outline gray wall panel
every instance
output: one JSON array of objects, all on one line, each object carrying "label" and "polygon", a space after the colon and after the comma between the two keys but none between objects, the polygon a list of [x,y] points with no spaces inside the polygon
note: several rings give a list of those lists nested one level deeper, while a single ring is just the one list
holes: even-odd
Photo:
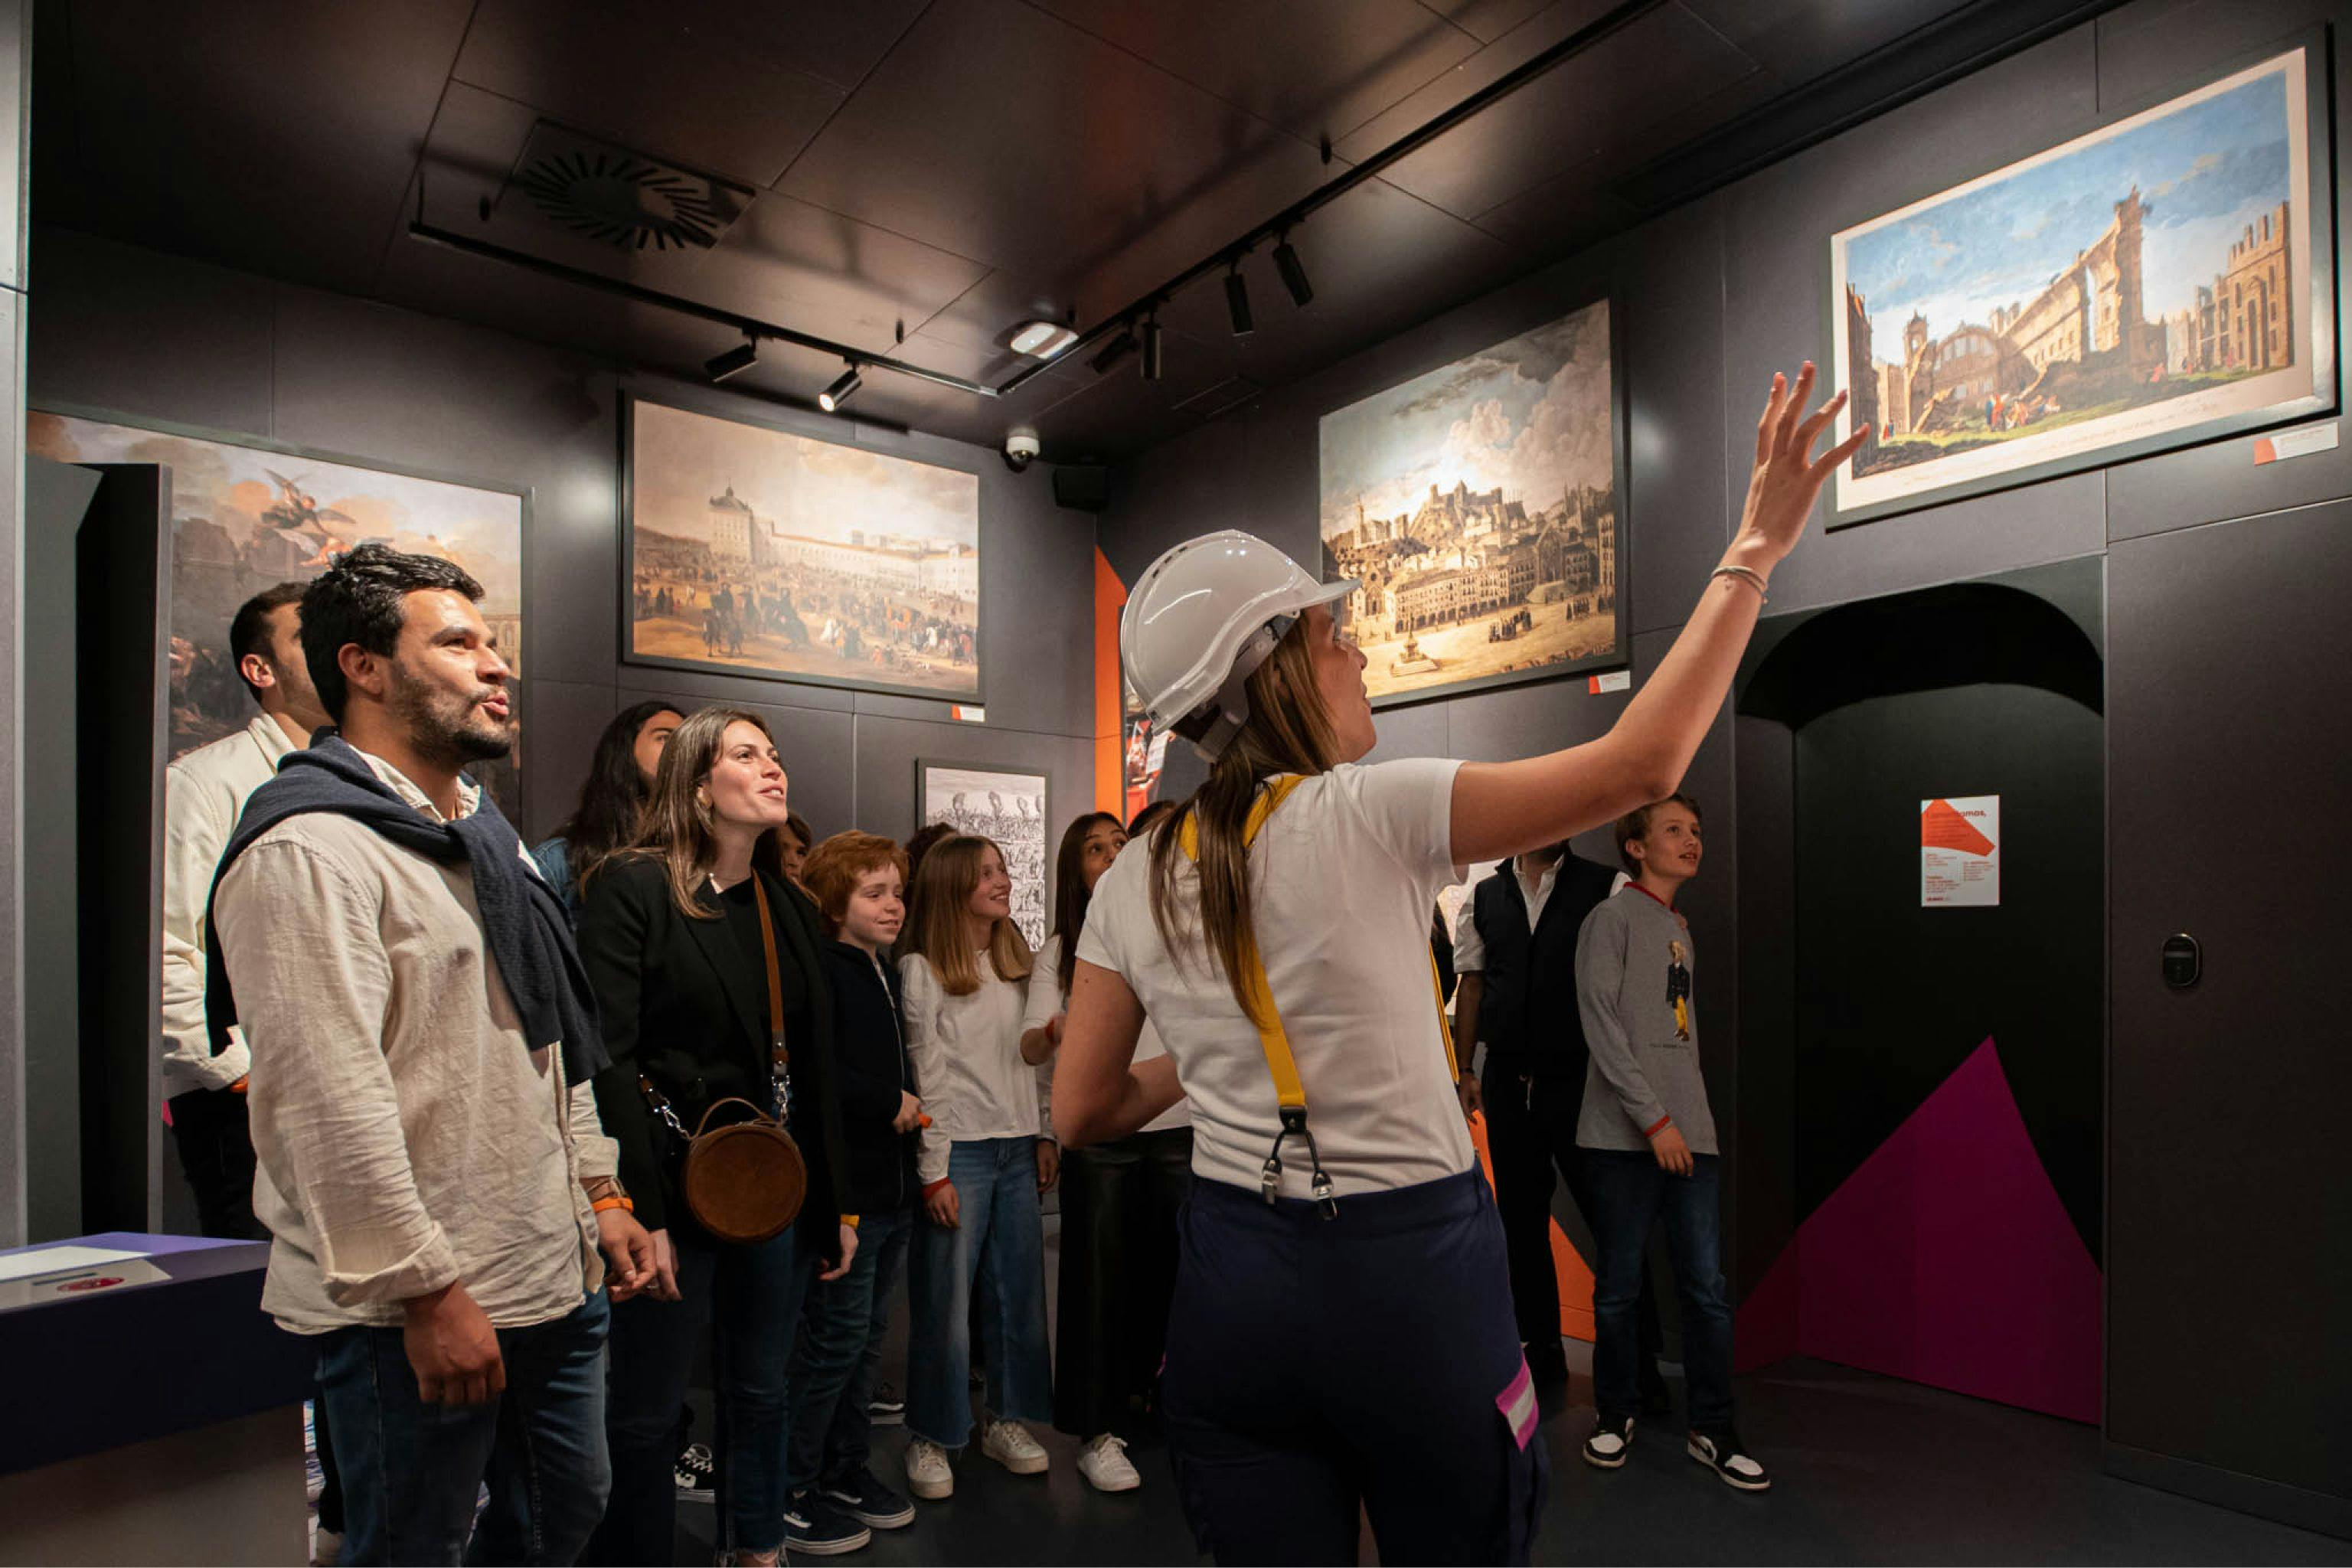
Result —
[{"label": "gray wall panel", "polygon": [[1631,625],[1636,632],[1679,626],[1685,620],[1737,523],[1735,507],[1745,492],[1745,453],[1734,470],[1712,436],[1724,410],[1724,199],[1714,196],[1664,218],[1642,234],[1636,261],[1624,267],[1622,331],[1627,363],[1631,474]]},{"label": "gray wall panel", "polygon": [[41,307],[28,321],[29,393],[35,404],[76,404],[152,419],[271,435],[271,352],[274,286],[262,279],[44,226],[34,235],[34,259],[43,284]]},{"label": "gray wall panel", "polygon": [[914,790],[918,759],[970,763],[1044,773],[1049,778],[1049,858],[1064,826],[1077,814],[1093,808],[1092,742],[1088,739],[1002,731],[990,725],[939,724],[861,714],[857,720],[860,765],[856,783],[856,815],[860,827],[903,840],[919,826]]},{"label": "gray wall panel", "polygon": [[551,833],[576,804],[578,788],[603,731],[620,706],[615,688],[531,677],[523,683],[519,708],[527,733],[526,756],[539,764],[523,770],[526,825],[521,825],[527,842],[535,842]]}]

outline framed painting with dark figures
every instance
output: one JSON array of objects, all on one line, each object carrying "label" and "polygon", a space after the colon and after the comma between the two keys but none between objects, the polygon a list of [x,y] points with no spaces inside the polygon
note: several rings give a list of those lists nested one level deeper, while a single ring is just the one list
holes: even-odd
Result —
[{"label": "framed painting with dark figures", "polygon": [[[518,676],[522,675],[524,550],[530,498],[522,491],[184,426],[133,425],[95,411],[31,411],[26,421],[26,449],[60,462],[157,464],[169,469],[173,537],[171,562],[168,754],[157,765],[244,727],[257,711],[229,653],[229,624],[242,603],[275,584],[312,579],[352,548],[369,542],[449,559],[467,570],[486,591],[480,608],[499,652]],[[521,821],[520,746],[510,757],[468,767],[512,822]],[[528,697],[519,707],[522,725],[530,723]]]},{"label": "framed painting with dark figures", "polygon": [[1361,585],[1346,603],[1351,631],[1367,659],[1365,680],[1375,708],[1559,676],[1626,661],[1624,494],[1627,466],[1621,352],[1606,299],[1323,416],[1319,422],[1320,525],[1326,579],[1355,578]]},{"label": "framed painting with dark figures", "polygon": [[621,647],[626,662],[972,702],[982,699],[979,480],[974,473],[625,395],[622,404],[624,570]]},{"label": "framed painting with dark figures", "polygon": [[2328,412],[2338,403],[2326,56],[2315,39],[2239,65],[2095,131],[1839,232],[1831,238],[1831,352],[1836,388],[1852,394],[1838,435],[1867,420],[1876,430],[1835,477],[1829,523],[1835,527]]},{"label": "framed painting with dark figures", "polygon": [[990,838],[1001,848],[1012,883],[1012,915],[1034,951],[1046,936],[1052,872],[1049,863],[1050,785],[1046,775],[980,764],[922,759],[917,762],[918,828],[943,823],[961,833]]}]

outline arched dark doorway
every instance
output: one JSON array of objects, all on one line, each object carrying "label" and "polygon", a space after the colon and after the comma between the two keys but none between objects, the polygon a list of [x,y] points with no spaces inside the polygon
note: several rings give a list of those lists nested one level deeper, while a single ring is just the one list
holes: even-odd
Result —
[{"label": "arched dark doorway", "polygon": [[[1762,633],[1740,685],[1742,1187],[1768,1199],[1740,1227],[1742,1273],[1752,1286],[1742,1344],[1749,1363],[1796,1351],[2086,1420],[2097,1419],[2104,984],[2105,814],[2101,563],[2094,559],[1795,616]],[[1930,802],[1978,795],[2000,797],[2000,903],[1987,907],[1927,907],[1921,888],[1922,814]]]}]

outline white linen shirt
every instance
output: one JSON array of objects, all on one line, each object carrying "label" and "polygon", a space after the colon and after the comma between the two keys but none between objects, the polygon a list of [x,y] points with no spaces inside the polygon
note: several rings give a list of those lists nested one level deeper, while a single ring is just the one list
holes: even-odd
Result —
[{"label": "white linen shirt", "polygon": [[280,761],[294,743],[274,717],[261,712],[244,729],[184,754],[165,768],[160,1039],[162,1094],[167,1099],[186,1091],[229,1087],[249,1071],[249,1054],[241,1030],[232,1026],[229,1045],[218,1057],[213,1056],[205,1004],[207,966],[205,915],[218,863],[250,794],[275,775]]},{"label": "white linen shirt", "polygon": [[1021,1058],[1019,1044],[1024,1001],[1024,983],[999,978],[985,950],[974,955],[982,981],[975,991],[961,997],[946,994],[930,964],[917,953],[899,960],[907,1044],[923,1108],[933,1122],[920,1131],[918,1178],[925,1187],[947,1176],[950,1143],[1002,1137],[1052,1136],[1040,1101],[1038,1070]]},{"label": "white linen shirt", "polygon": [[[1044,1027],[1055,1016],[1066,1011],[1066,998],[1059,984],[1060,935],[1050,935],[1038,952],[1030,982],[1022,1027],[1023,1034]],[[1192,1125],[1190,1101],[1180,1099],[1174,1106],[1145,1124],[1141,1131],[1158,1131]],[[1166,1055],[1166,1047],[1148,1017],[1139,1033],[1132,1061],[1138,1063]],[[1041,1093],[1050,1097],[1051,1068],[1058,1059],[1058,1052],[1041,1066]]]},{"label": "white linen shirt", "polygon": [[[617,1173],[617,1145],[601,1131],[591,1083],[565,1083],[560,1047],[527,1048],[523,1026],[488,945],[467,863],[440,863],[341,813],[313,812],[285,819],[247,847],[222,882],[214,920],[252,1057],[249,1109],[257,1158],[254,1210],[274,1237],[261,1304],[286,1330],[305,1334],[403,1321],[403,1301],[460,1281],[497,1328],[524,1328],[567,1315],[604,1281],[597,1226],[582,1183]],[[444,820],[417,786],[384,762],[361,753],[400,797],[436,822]],[[466,786],[459,815],[476,810],[479,790]]]},{"label": "white linen shirt", "polygon": [[[1448,1178],[1471,1168],[1475,1157],[1442,1041],[1430,951],[1431,915],[1439,891],[1463,876],[1452,857],[1449,816],[1457,761],[1414,759],[1371,765],[1343,765],[1304,780],[1267,821],[1248,858],[1253,917],[1271,992],[1297,1064],[1323,1163],[1341,1196]],[[1197,919],[1180,933],[1181,955],[1164,942],[1150,910],[1150,857],[1122,854],[1097,883],[1079,945],[1079,958],[1122,975],[1158,1030],[1192,1105],[1195,1174],[1255,1192],[1279,1127],[1276,1088],[1255,1030],[1198,938]],[[1285,1142],[1281,1193],[1307,1197],[1311,1166],[1300,1140]],[[1178,862],[1176,906],[1196,911],[1197,874],[1188,860]]]}]

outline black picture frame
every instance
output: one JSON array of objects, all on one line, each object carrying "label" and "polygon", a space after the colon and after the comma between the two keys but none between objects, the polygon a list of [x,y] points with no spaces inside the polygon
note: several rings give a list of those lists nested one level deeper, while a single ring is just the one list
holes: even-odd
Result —
[{"label": "black picture frame", "polygon": [[972,707],[985,706],[986,596],[975,588],[973,625],[974,668],[971,689],[963,691],[813,672],[786,671],[726,662],[642,653],[635,647],[634,581],[635,552],[635,460],[636,409],[640,404],[971,476],[975,479],[974,525],[975,578],[985,559],[986,520],[979,464],[909,457],[836,438],[812,426],[805,427],[784,420],[748,417],[739,409],[719,410],[698,405],[688,395],[660,396],[625,387],[619,392],[617,493],[619,553],[615,602],[617,662],[631,666],[721,674],[747,679],[911,698]]},{"label": "black picture frame", "polygon": [[[1615,578],[1614,638],[1611,648],[1580,658],[1565,658],[1531,668],[1467,678],[1408,691],[1373,694],[1369,700],[1375,710],[1415,706],[1501,688],[1544,682],[1626,668],[1631,664],[1632,605],[1630,412],[1627,393],[1628,354],[1620,292],[1612,282],[1585,291],[1563,307],[1549,305],[1541,315],[1480,349],[1454,355],[1325,405],[1317,412],[1318,434],[1328,416],[1412,381],[1472,359],[1528,333],[1600,305],[1606,306],[1609,327],[1609,390]],[[1321,545],[1321,576],[1334,579],[1328,545]],[[1321,468],[1318,455],[1318,482],[1320,494]]]},{"label": "black picture frame", "polygon": [[[1034,783],[1039,802],[1034,843],[1036,864],[1034,873],[1011,864],[1018,853],[1025,853],[1032,846],[1008,844],[1001,832],[985,831],[1004,851],[1014,882],[1014,917],[1018,922],[1022,913],[1024,879],[1033,875],[1037,891],[1035,932],[1024,931],[1034,950],[1051,929],[1055,840],[1054,837],[1053,794],[1050,774],[1029,768],[981,761],[920,756],[915,761],[914,832],[930,825],[935,820],[929,808],[929,781],[933,772],[958,771]],[[956,824],[961,832],[966,825]]]},{"label": "black picture frame", "polygon": [[[1871,214],[1833,230],[1827,239],[1823,364],[1832,367],[1832,391],[1846,389],[1851,378],[1837,247],[1843,237],[1858,229],[2025,163],[2105,138],[2123,125],[2246,70],[2293,54],[2302,54],[2303,94],[2309,258],[2303,287],[2292,294],[2303,309],[2303,344],[2313,355],[2313,390],[2307,395],[2104,444],[1987,475],[1953,480],[1897,497],[1848,505],[1842,500],[1852,463],[1843,464],[1826,487],[1824,528],[1833,531],[2151,456],[2334,415],[2340,409],[2342,370],[2338,343],[2332,81],[2329,28],[2322,25],[2221,57],[2204,69],[2099,113],[2095,122],[2032,154],[2006,162],[1962,180],[1905,194],[1899,201],[1871,203]],[[1853,428],[1851,405],[1837,418],[1831,438],[1841,439]]]}]

